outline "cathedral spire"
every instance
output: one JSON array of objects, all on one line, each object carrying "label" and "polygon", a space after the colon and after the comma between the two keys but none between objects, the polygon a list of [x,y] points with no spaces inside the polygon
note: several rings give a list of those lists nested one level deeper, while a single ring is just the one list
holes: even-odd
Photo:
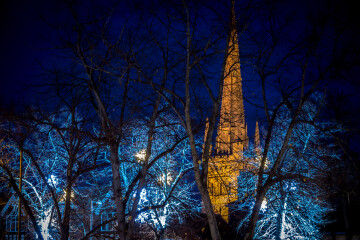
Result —
[{"label": "cathedral spire", "polygon": [[211,202],[214,208],[214,212],[221,215],[225,221],[229,221],[230,212],[228,205],[238,200],[238,179],[241,169],[245,169],[249,160],[243,158],[243,151],[248,147],[247,126],[245,122],[245,118],[242,88],[242,81],[240,69],[240,62],[238,41],[236,27],[234,0],[233,0],[231,8],[230,29],[226,47],[225,66],[223,80],[223,87],[221,99],[220,118],[217,130],[216,143],[216,155],[211,157],[209,162],[208,187]]},{"label": "cathedral spire", "polygon": [[242,81],[240,69],[240,61],[238,41],[236,26],[235,9],[234,1],[232,1],[231,11],[230,32],[227,43],[227,53],[225,65],[223,88],[220,115],[220,120],[218,128],[217,137],[216,141],[217,153],[230,154],[236,152],[242,152],[247,145],[247,131],[245,122],[245,118],[242,89]]}]

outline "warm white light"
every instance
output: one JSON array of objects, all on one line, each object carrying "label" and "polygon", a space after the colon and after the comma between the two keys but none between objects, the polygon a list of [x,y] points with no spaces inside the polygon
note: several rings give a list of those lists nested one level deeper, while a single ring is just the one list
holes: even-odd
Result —
[{"label": "warm white light", "polygon": [[267,201],[265,197],[262,202],[261,209],[262,210],[266,210],[267,206]]},{"label": "warm white light", "polygon": [[138,161],[144,161],[145,159],[146,154],[146,150],[144,149],[142,150],[140,150],[137,154],[136,152],[135,156]]},{"label": "warm white light", "polygon": [[[64,188],[63,192],[64,194],[61,200],[62,201],[64,201],[66,197],[66,191]],[[74,199],[75,195],[73,191],[71,191],[70,198],[71,200]]]},{"label": "warm white light", "polygon": [[159,181],[162,183],[164,183],[166,180],[166,184],[169,185],[171,184],[172,178],[169,171],[168,173],[167,171],[167,174],[161,174]]},{"label": "warm white light", "polygon": [[56,187],[57,186],[59,182],[56,176],[54,175],[50,175],[50,177],[49,177],[47,182],[49,183],[47,184],[50,184]]}]

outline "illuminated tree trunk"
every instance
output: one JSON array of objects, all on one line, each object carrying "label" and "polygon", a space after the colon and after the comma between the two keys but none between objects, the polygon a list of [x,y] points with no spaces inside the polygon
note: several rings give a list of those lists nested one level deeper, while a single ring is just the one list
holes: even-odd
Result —
[{"label": "illuminated tree trunk", "polygon": [[[194,168],[195,178],[196,183],[201,195],[208,221],[212,238],[214,240],[221,240],[220,233],[218,227],[207,187],[207,172],[210,149],[210,143],[209,139],[212,135],[214,127],[214,124],[211,124],[210,129],[210,133],[204,147],[203,146],[204,157],[203,161],[204,161],[202,172],[200,170],[199,163],[201,162],[197,153],[195,140],[192,126],[191,122],[192,120],[190,114],[190,105],[191,101],[190,94],[190,83],[191,61],[191,40],[190,19],[188,9],[184,1],[183,0],[183,5],[185,10],[186,16],[186,38],[187,42],[186,49],[186,63],[185,86],[185,97],[186,99],[184,112],[185,114],[185,127],[189,135],[189,139]],[[219,110],[219,97],[218,101],[214,103],[212,121],[213,123],[216,118]],[[222,85],[222,81],[220,84]]]},{"label": "illuminated tree trunk", "polygon": [[[61,240],[65,240],[69,239],[69,232],[71,208],[71,198],[72,184],[68,183],[66,188],[65,191],[65,206],[64,211],[63,220],[61,224]],[[71,181],[70,178],[69,181]]]},{"label": "illuminated tree trunk", "polygon": [[262,203],[265,195],[265,191],[263,189],[259,189],[257,192],[257,194],[255,204],[253,208],[249,223],[247,230],[247,232],[245,236],[245,240],[251,240],[254,238],[256,226],[258,219]]},{"label": "illuminated tree trunk", "polygon": [[276,240],[280,240],[284,238],[285,234],[285,228],[284,230],[286,212],[287,198],[287,193],[284,197],[284,193],[282,188],[282,184],[280,184],[281,186],[280,194],[281,194],[280,204],[277,216],[277,224],[275,236]]}]

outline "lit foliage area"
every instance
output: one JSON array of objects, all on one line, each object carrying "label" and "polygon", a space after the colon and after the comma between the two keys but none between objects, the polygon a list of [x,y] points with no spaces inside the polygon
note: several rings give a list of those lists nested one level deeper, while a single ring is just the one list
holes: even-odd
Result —
[{"label": "lit foliage area", "polygon": [[[84,232],[85,227],[83,222],[79,222],[79,217],[69,212],[82,212],[81,199],[95,196],[104,191],[96,178],[101,175],[102,169],[98,167],[108,164],[99,157],[100,148],[86,136],[81,134],[83,122],[80,116],[64,109],[54,114],[43,116],[37,113],[31,121],[23,121],[21,127],[17,127],[12,122],[2,123],[2,132],[9,133],[2,143],[2,153],[7,153],[6,157],[1,157],[1,177],[6,180],[2,182],[8,186],[13,177],[17,183],[19,175],[19,163],[21,149],[23,154],[22,193],[40,229],[43,239],[59,238],[62,234],[61,225],[66,223],[64,218],[68,217],[70,224],[70,232]],[[26,136],[21,136],[23,141],[19,142],[16,133],[21,134],[26,131]],[[28,233],[35,233],[33,224],[29,224]],[[17,193],[12,188],[8,188],[12,195],[17,197]],[[11,211],[18,211],[12,206],[7,209],[7,214]],[[89,171],[93,172],[91,176],[83,177]],[[91,192],[87,187],[92,186]],[[17,132],[21,128],[23,132]],[[90,191],[92,195],[88,195]]]},{"label": "lit foliage area", "polygon": [[269,192],[265,206],[262,211],[262,215],[258,222],[255,239],[322,239],[321,228],[327,222],[325,218],[330,209],[326,202],[322,201],[322,197],[319,193],[319,189],[308,186],[300,186],[302,185],[295,182],[286,181],[276,185]]},{"label": "lit foliage area", "polygon": [[[72,237],[82,237],[93,230],[94,235],[101,236],[100,229],[114,230],[112,226],[116,226],[112,187],[112,175],[108,149],[98,144],[92,140],[100,137],[99,132],[93,127],[92,138],[87,137],[89,133],[82,135],[82,118],[68,111],[64,110],[46,118],[40,117],[33,119],[32,133],[23,141],[23,176],[22,193],[35,216],[37,224],[39,225],[44,239],[58,239],[62,235],[61,227],[64,223],[64,214],[69,210],[69,229]],[[135,215],[137,223],[146,224],[160,237],[164,234],[171,221],[175,219],[181,221],[179,217],[182,211],[188,211],[192,207],[194,211],[199,209],[192,193],[193,181],[189,179],[188,174],[193,167],[188,155],[188,144],[185,140],[176,145],[171,151],[167,151],[184,133],[181,125],[168,115],[158,116],[156,123],[156,133],[152,136],[153,140],[146,178],[146,183],[140,194],[140,201]],[[121,183],[125,190],[133,189],[128,200],[124,192],[123,199],[128,202],[126,212],[128,220],[133,216],[129,214],[136,196],[136,186],[140,172],[143,168],[147,146],[147,129],[145,120],[134,120],[128,123],[125,129],[126,135],[119,147],[119,153],[121,165]],[[2,141],[1,174],[1,187],[7,187],[9,174],[17,181],[19,173],[19,159],[20,147],[16,140],[9,137]],[[16,131],[15,127],[9,123],[2,126],[4,132]],[[17,213],[16,207],[8,207],[6,214]],[[9,188],[13,197],[17,198],[16,193]],[[73,131],[75,118],[77,133]],[[11,169],[10,173],[5,172],[4,168]],[[30,224],[29,232],[35,232]]]},{"label": "lit foliage area", "polygon": [[[170,152],[164,155],[160,155],[167,150],[169,146],[173,146],[175,142],[180,137],[184,136],[183,128],[171,115],[160,115],[156,122],[156,132],[153,136],[153,141],[149,163],[149,169],[146,178],[146,183],[140,194],[140,199],[138,207],[138,214],[136,221],[142,224],[147,224],[155,233],[159,237],[162,235],[172,220],[176,219],[180,221],[179,217],[182,211],[197,210],[196,206],[199,207],[193,196],[192,190],[193,186],[193,181],[189,180],[189,174],[192,167],[192,163],[189,159],[188,153],[189,147],[187,141],[183,141],[179,144]],[[122,174],[121,174],[124,186],[128,188],[143,166],[146,154],[146,149],[147,145],[146,138],[148,130],[143,120],[136,120],[131,123],[127,132],[131,134],[120,148],[120,155],[123,159],[121,168]],[[131,195],[136,198],[135,190]]]},{"label": "lit foliage area", "polygon": [[[22,193],[35,213],[37,221],[41,228],[44,239],[48,239],[49,235],[50,217],[53,204],[51,197],[45,186],[46,183],[41,179],[35,167],[31,164],[31,160],[26,156],[23,155],[23,164]],[[14,216],[13,219],[8,218],[6,221],[13,221],[16,225],[18,213],[18,198],[16,193],[10,184],[11,178],[14,178],[16,185],[19,180],[20,156],[20,151],[16,143],[9,139],[5,139],[2,143],[2,153],[7,153],[5,157],[4,154],[1,159],[1,166],[0,170],[3,183],[2,187],[7,187],[11,195],[11,197],[3,211],[4,215]],[[59,185],[59,179],[56,178],[55,175],[47,174],[47,172],[57,171],[55,169],[56,162],[52,163],[52,154],[48,151],[52,148],[50,139],[49,144],[40,145],[43,143],[39,138],[39,134],[37,134],[36,141],[30,141],[25,143],[28,147],[35,148],[39,148],[40,146],[41,151],[37,153],[37,158],[40,158],[43,163],[44,174],[49,177],[47,182],[56,189]],[[51,140],[52,133],[48,133]],[[5,169],[11,170],[7,173]],[[17,200],[11,201],[12,198]],[[59,166],[62,166],[59,161]],[[32,233],[33,229],[30,230]]]},{"label": "lit foliage area", "polygon": [[[262,204],[260,216],[258,221],[254,239],[322,239],[321,227],[328,222],[325,218],[326,214],[331,210],[329,206],[325,201],[317,186],[311,183],[300,183],[297,181],[287,180],[276,184],[268,191],[267,195]],[[244,227],[249,219],[251,211],[254,205],[254,196],[256,192],[255,186],[257,179],[252,174],[244,172],[239,177],[240,182],[243,183],[240,192],[240,209],[245,216],[239,224],[238,231],[242,231]]]},{"label": "lit foliage area", "polygon": [[[284,106],[280,109],[270,141],[263,177],[266,193],[261,205],[261,209],[255,232],[255,239],[321,239],[321,228],[326,222],[325,215],[331,210],[326,201],[326,188],[322,180],[331,170],[331,161],[339,157],[337,150],[329,139],[334,132],[340,131],[340,127],[333,123],[321,122],[317,119],[320,111],[319,106],[323,100],[321,96],[313,96],[305,105],[289,140],[283,159],[279,163],[277,159],[280,149],[285,141],[285,134],[292,120],[291,110]],[[245,228],[252,212],[257,192],[259,161],[263,155],[256,156],[254,149],[250,149],[246,156],[249,159],[255,159],[253,168],[241,173],[239,179],[239,203],[237,207],[246,216],[239,224],[239,232]],[[279,164],[275,173],[271,177],[275,164]]]}]

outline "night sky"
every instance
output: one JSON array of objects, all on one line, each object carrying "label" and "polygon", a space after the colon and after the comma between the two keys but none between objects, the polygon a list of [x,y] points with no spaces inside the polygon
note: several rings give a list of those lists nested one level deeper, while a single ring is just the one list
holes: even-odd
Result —
[{"label": "night sky", "polygon": [[[0,9],[1,24],[0,27],[1,34],[0,45],[1,59],[0,70],[1,74],[0,101],[2,105],[17,105],[20,103],[25,103],[25,105],[33,104],[36,99],[35,89],[34,87],[43,82],[43,78],[39,76],[42,72],[42,67],[55,63],[53,56],[54,52],[51,48],[51,42],[55,35],[54,28],[50,26],[52,22],[57,22],[59,17],[64,17],[63,13],[65,12],[56,1],[36,0],[32,1],[16,0],[14,1],[2,1]],[[359,71],[355,68],[344,73],[343,77],[344,81],[332,81],[328,87],[328,93],[333,96],[341,96],[331,100],[333,105],[339,104],[338,108],[342,108],[343,112],[354,117],[346,116],[352,118],[352,127],[356,128],[358,123],[355,119],[359,119],[360,106],[359,95],[360,87],[359,80]],[[337,1],[302,1],[302,5],[295,1],[279,1],[283,4],[284,12],[295,10],[305,15],[321,10],[327,4],[339,6],[339,16],[352,22],[351,28],[360,29],[358,23],[360,20],[354,9],[357,9],[350,4],[344,5]],[[249,125],[249,133],[252,134],[255,120],[259,117],[257,113],[254,113],[250,105],[246,103],[245,110],[247,114]],[[243,70],[244,86],[244,93],[254,92],[251,85],[246,86],[247,73]],[[359,42],[358,36],[353,38],[351,42]],[[241,37],[240,39],[240,49],[241,47]]]},{"label": "night sky", "polygon": [[1,63],[0,67],[1,77],[1,88],[0,86],[1,101],[6,103],[22,101],[29,102],[32,96],[29,86],[36,82],[36,74],[39,67],[39,62],[43,59],[44,53],[38,48],[42,46],[38,44],[41,40],[44,33],[46,33],[47,27],[45,23],[41,20],[41,16],[47,10],[46,2],[51,2],[41,0],[29,1],[14,0],[16,1],[1,1],[0,13],[1,19],[1,51]]},{"label": "night sky", "polygon": [[[32,1],[18,0],[12,1],[1,1],[0,13],[1,21],[0,29],[1,33],[0,46],[1,59],[0,70],[1,74],[0,101],[4,104],[24,102],[30,105],[34,99],[34,89],[31,87],[41,82],[38,74],[41,73],[41,65],[48,64],[53,61],[52,54],[49,43],[54,36],[54,29],[48,25],[57,20],[65,10],[60,8],[57,1],[36,0]],[[348,3],[344,5],[336,1],[302,1],[302,5],[295,1],[282,1],[284,11],[291,11],[295,9],[299,12],[309,13],[320,10],[327,4],[332,4],[340,6],[339,10],[339,14],[353,22],[352,28],[359,28],[357,22],[360,22],[359,15],[354,11],[357,8]],[[345,110],[359,109],[358,93],[360,88],[358,81],[359,75],[358,71],[351,70],[345,74],[346,81],[333,82],[329,89],[330,92],[335,95],[339,94],[344,96],[342,106],[350,108]],[[353,42],[359,42],[356,37]],[[354,114],[360,111],[353,111]]]}]

